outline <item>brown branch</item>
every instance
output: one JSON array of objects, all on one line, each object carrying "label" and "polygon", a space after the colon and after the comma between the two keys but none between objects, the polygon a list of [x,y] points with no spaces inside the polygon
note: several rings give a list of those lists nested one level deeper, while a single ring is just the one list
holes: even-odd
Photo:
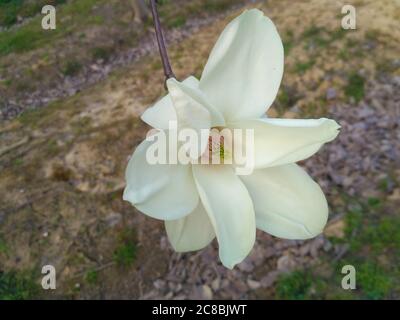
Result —
[{"label": "brown branch", "polygon": [[164,70],[164,72],[166,80],[170,78],[175,78],[175,76],[172,70],[168,56],[167,49],[166,50],[165,40],[162,29],[157,9],[156,0],[150,0],[150,4],[153,18],[158,45],[161,58]]}]

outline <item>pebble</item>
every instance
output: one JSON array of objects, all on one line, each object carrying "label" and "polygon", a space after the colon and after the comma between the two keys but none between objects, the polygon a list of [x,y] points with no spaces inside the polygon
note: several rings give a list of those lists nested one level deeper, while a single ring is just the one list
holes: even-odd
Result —
[{"label": "pebble", "polygon": [[250,279],[247,280],[247,285],[248,285],[250,289],[255,290],[260,288],[261,287],[261,283],[257,281]]}]

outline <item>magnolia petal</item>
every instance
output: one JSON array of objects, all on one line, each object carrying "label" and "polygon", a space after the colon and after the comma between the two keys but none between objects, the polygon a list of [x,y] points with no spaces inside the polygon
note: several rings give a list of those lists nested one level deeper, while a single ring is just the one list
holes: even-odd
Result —
[{"label": "magnolia petal", "polygon": [[[324,118],[303,120],[299,119],[277,119],[264,118],[253,120],[246,120],[230,123],[228,126],[232,128],[243,129],[254,129],[254,168],[262,168],[276,166],[296,162],[308,158],[319,150],[323,144],[333,140],[338,135],[340,126],[333,120]],[[245,139],[243,139],[243,149],[247,149]]]},{"label": "magnolia petal", "polygon": [[180,252],[186,252],[199,250],[207,246],[215,237],[215,233],[208,216],[202,204],[199,203],[196,209],[191,213],[183,218],[177,220],[165,221],[166,231],[170,242],[175,251]]},{"label": "magnolia petal", "polygon": [[200,87],[212,104],[222,112],[226,121],[233,121],[241,119],[258,118],[267,110],[274,100],[277,94],[283,74],[284,54],[282,42],[273,22],[258,9],[253,9],[245,12],[228,24],[222,33],[212,51],[201,78]]},{"label": "magnolia petal", "polygon": [[[144,113],[142,114],[141,119],[148,124],[153,127],[159,129],[168,129],[170,121],[177,121],[176,113],[172,103],[171,96],[168,94],[162,98],[158,101],[151,107],[146,109]],[[192,76],[186,78],[182,83],[189,87],[194,89],[198,89],[199,85],[199,80]]]},{"label": "magnolia petal", "polygon": [[124,191],[123,199],[129,202],[139,210],[153,218],[165,220],[175,220],[184,217],[195,209],[199,201],[197,190],[194,181],[190,165],[174,164],[149,164],[146,158],[146,151],[153,142],[145,140],[137,147],[128,164],[125,175],[127,185]]},{"label": "magnolia petal", "polygon": [[227,165],[193,165],[192,169],[202,204],[207,212],[216,234],[219,245],[219,254],[222,262],[227,268],[233,269],[234,265],[241,262],[248,254],[254,245],[256,228],[255,221],[255,216],[252,202],[248,192],[243,184],[235,174],[232,167]]},{"label": "magnolia petal", "polygon": [[275,167],[256,170],[250,176],[239,176],[247,188],[251,196],[255,208],[257,228],[280,238],[293,239],[306,239],[314,237],[321,233],[327,221],[328,213],[328,208],[326,199],[321,189],[302,168],[295,164],[291,164]]},{"label": "magnolia petal", "polygon": [[197,159],[206,149],[208,141],[208,134],[204,135],[200,134],[202,130],[210,130],[211,126],[211,117],[210,113],[205,106],[203,102],[194,90],[182,84],[175,79],[172,78],[167,80],[167,85],[177,117],[177,128],[178,132],[184,129],[190,129],[195,130],[198,140],[194,141],[190,141],[190,143],[184,145],[188,154],[194,159]]},{"label": "magnolia petal", "polygon": [[[167,85],[177,116],[177,120],[183,122],[178,126],[182,127],[195,128],[204,128],[210,122],[210,126],[221,126],[225,125],[225,121],[220,111],[214,108],[207,100],[204,94],[200,90],[191,87],[173,78],[167,79]],[[196,118],[197,116],[201,118]]]}]

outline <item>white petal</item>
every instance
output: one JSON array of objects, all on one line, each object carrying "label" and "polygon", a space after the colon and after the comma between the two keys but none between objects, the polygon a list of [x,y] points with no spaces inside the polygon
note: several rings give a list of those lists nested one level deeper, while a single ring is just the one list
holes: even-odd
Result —
[{"label": "white petal", "polygon": [[280,238],[293,239],[305,239],[314,237],[321,233],[326,223],[328,215],[328,206],[324,195],[318,184],[314,182],[306,172],[296,164],[287,165],[270,168],[255,170],[252,175],[240,177],[246,186],[252,198],[256,214],[257,228]]},{"label": "white petal", "polygon": [[185,217],[177,220],[165,221],[166,231],[170,242],[175,251],[180,252],[196,251],[206,247],[215,237],[215,233],[208,216],[204,208],[200,202],[196,209],[191,213]]},{"label": "white petal", "polygon": [[210,104],[203,93],[199,90],[186,85],[173,78],[167,80],[167,85],[177,117],[179,127],[196,128],[205,128],[207,125],[212,126],[222,126],[226,124],[221,113]]},{"label": "white petal", "polygon": [[165,220],[173,220],[181,218],[193,211],[197,205],[199,200],[198,193],[193,178],[192,171],[190,165],[174,164],[149,164],[146,159],[146,151],[153,142],[145,140],[137,147],[128,164],[125,175],[127,185],[124,191],[123,199],[128,201],[139,210],[148,215],[154,218]]},{"label": "white petal", "polygon": [[254,245],[256,228],[255,223],[255,216],[252,202],[248,192],[243,184],[235,174],[232,167],[227,165],[193,165],[192,168],[195,180],[199,193],[201,201],[208,214],[218,239],[220,259],[225,266],[229,268],[233,268],[235,264],[240,263],[248,254]]},{"label": "white petal", "polygon": [[[175,110],[173,106],[171,98],[169,94],[168,94],[162,98],[158,101],[151,107],[146,109],[144,113],[142,114],[141,119],[148,124],[153,127],[159,129],[168,129],[169,121],[176,121],[177,119]],[[191,76],[186,78],[182,83],[191,88],[198,89],[199,81],[195,77]]]},{"label": "white petal", "polygon": [[257,9],[253,9],[245,12],[235,19],[225,28],[212,51],[201,78],[200,83],[200,88],[210,100],[212,104],[222,112],[227,122],[246,118],[258,118],[267,110],[274,100],[278,91],[283,74],[284,54],[282,42],[273,22]]},{"label": "white petal", "polygon": [[[304,120],[296,119],[277,119],[263,118],[261,119],[240,121],[228,124],[230,128],[249,129],[254,129],[254,162],[255,168],[262,168],[286,164],[296,162],[308,158],[319,150],[323,144],[333,140],[338,135],[340,126],[333,120],[322,118],[317,120],[315,119]],[[246,141],[243,139],[244,148],[246,148]]]}]

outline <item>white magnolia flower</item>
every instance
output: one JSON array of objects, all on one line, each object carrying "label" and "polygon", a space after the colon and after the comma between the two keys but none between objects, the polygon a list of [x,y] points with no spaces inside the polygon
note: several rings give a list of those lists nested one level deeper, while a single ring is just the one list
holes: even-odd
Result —
[{"label": "white magnolia flower", "polygon": [[232,165],[185,165],[181,164],[151,165],[146,161],[146,151],[152,143],[146,140],[138,146],[130,160],[126,172],[127,185],[123,197],[141,211],[151,217],[164,220],[169,240],[176,251],[184,252],[202,249],[217,237],[221,262],[230,269],[248,255],[254,244],[256,228],[278,237],[289,239],[309,239],[321,233],[327,221],[328,211],[327,201],[321,189],[296,162],[307,158],[317,152],[323,144],[332,140],[337,136],[340,127],[335,121],[324,118],[307,120],[266,118],[264,114],[275,98],[279,88],[283,73],[284,54],[281,39],[272,21],[256,8],[245,12],[231,22],[224,30],[212,51],[200,80],[190,76],[183,83],[171,78],[167,82],[169,94],[143,113],[142,119],[156,129],[167,130],[169,121],[176,120],[179,128],[209,129],[214,128],[249,128],[254,130],[254,151],[255,169],[251,175],[243,176],[236,175]]}]

